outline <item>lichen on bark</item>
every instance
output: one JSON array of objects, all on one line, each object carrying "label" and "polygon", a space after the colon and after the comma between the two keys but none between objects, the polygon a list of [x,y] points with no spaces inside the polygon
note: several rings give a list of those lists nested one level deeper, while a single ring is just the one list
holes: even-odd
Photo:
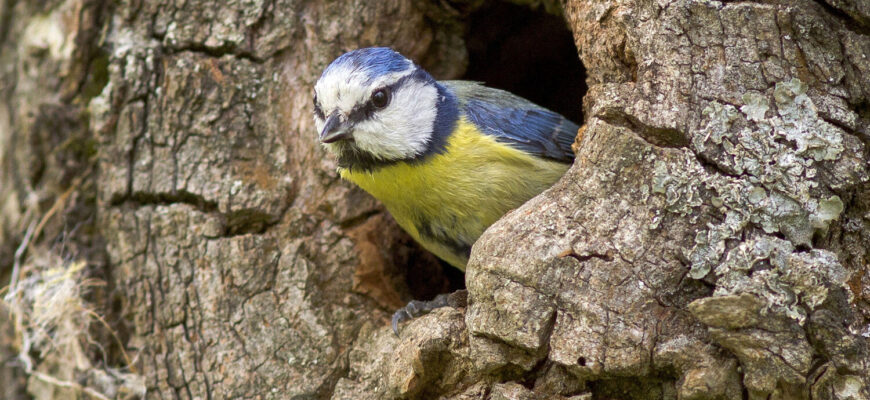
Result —
[{"label": "lichen on bark", "polygon": [[[866,301],[855,283],[866,275],[867,252],[840,238],[843,224],[867,226],[866,218],[848,218],[850,207],[862,208],[868,182],[867,121],[860,108],[868,95],[859,74],[868,65],[841,50],[840,42],[866,49],[869,37],[855,33],[853,22],[839,19],[817,3],[806,3],[812,12],[800,12],[791,4],[679,2],[570,3],[566,9],[592,83],[585,100],[587,126],[577,151],[577,163],[560,183],[495,224],[475,246],[468,273],[470,334],[524,349],[522,336],[543,337],[534,348],[550,348],[539,360],[566,368],[595,394],[616,393],[629,398],[736,398],[744,389],[750,398],[806,398],[811,392],[826,398],[867,398]],[[528,315],[528,307],[554,314],[552,326],[527,317],[511,332],[486,321],[515,321],[511,316]],[[649,379],[620,390],[603,382],[625,376]],[[497,297],[492,294],[513,283],[522,288]],[[830,330],[845,335],[839,339],[818,334]],[[831,39],[819,43],[810,32]],[[813,314],[825,328],[813,328]],[[724,352],[702,344],[720,345]]]}]

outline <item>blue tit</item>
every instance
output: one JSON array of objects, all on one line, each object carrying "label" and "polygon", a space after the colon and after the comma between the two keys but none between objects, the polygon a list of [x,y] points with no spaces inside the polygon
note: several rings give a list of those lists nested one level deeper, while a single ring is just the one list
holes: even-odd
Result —
[{"label": "blue tit", "polygon": [[425,248],[457,268],[464,270],[473,244],[489,226],[505,214],[546,189],[559,179],[572,163],[574,156],[571,146],[580,127],[562,116],[510,93],[468,81],[438,81],[416,64],[392,49],[380,47],[354,50],[341,55],[326,68],[315,85],[314,114],[320,140],[329,152],[336,156],[341,177],[354,183],[381,201],[400,226]]}]

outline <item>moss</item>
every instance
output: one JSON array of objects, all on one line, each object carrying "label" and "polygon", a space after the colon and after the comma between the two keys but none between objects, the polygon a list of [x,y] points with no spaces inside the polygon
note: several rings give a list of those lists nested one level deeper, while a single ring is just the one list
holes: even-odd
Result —
[{"label": "moss", "polygon": [[100,54],[100,55],[91,60],[88,73],[85,81],[80,91],[82,96],[86,103],[101,93],[109,81],[109,72],[108,70],[109,60],[108,56],[104,54]]},{"label": "moss", "polygon": [[95,138],[78,136],[71,137],[59,146],[59,150],[64,152],[74,159],[82,161],[93,160],[97,156],[99,143]]}]

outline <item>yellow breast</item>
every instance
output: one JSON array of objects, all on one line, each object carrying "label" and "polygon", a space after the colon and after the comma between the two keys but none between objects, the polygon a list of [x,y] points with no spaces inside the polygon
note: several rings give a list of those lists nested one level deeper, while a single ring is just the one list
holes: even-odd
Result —
[{"label": "yellow breast", "polygon": [[369,172],[340,169],[340,176],[357,184],[383,203],[399,224],[427,249],[457,268],[464,270],[467,262],[468,250],[485,229],[506,213],[552,185],[567,169],[569,165],[535,157],[497,141],[492,137],[479,132],[473,124],[463,119],[449,138],[444,152],[427,158],[420,162],[400,162]]}]

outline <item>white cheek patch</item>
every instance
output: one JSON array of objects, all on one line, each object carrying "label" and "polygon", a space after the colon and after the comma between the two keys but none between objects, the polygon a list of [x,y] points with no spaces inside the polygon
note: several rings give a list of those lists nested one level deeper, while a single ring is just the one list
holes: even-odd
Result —
[{"label": "white cheek patch", "polygon": [[395,90],[389,104],[385,109],[376,111],[370,119],[357,124],[353,134],[356,146],[378,158],[386,160],[412,158],[423,153],[426,149],[432,135],[432,131],[437,113],[436,107],[438,94],[435,86],[421,81],[410,80]]}]

